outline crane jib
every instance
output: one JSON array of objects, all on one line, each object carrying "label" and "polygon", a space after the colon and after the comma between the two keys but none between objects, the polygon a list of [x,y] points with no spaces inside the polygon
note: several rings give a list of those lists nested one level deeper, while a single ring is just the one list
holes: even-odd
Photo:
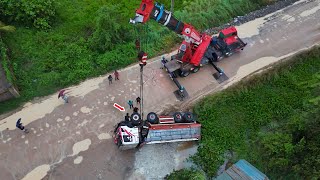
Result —
[{"label": "crane jib", "polygon": [[174,31],[179,34],[182,34],[184,27],[184,23],[178,20],[174,17],[170,11],[167,11],[165,10],[163,5],[158,5],[160,4],[156,3],[153,8],[151,13],[150,18],[154,19],[154,20],[170,29],[170,30]]}]

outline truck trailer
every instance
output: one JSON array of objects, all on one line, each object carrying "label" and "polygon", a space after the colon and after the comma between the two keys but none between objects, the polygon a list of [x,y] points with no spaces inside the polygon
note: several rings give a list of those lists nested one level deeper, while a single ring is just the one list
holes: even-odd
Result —
[{"label": "truck trailer", "polygon": [[133,113],[130,118],[125,118],[125,120],[120,122],[115,128],[114,133],[114,143],[118,146],[120,150],[126,150],[131,149],[138,148],[146,144],[153,144],[173,142],[194,141],[200,140],[201,136],[201,124],[196,121],[196,117],[193,113],[187,112],[176,112],[171,115],[159,116],[155,112],[150,112],[147,116],[147,120],[142,120],[140,113]]}]

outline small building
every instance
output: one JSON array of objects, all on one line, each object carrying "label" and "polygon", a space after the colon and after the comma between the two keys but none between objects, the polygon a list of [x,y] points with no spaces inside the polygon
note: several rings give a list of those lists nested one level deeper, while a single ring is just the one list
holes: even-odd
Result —
[{"label": "small building", "polygon": [[269,178],[264,174],[245,160],[239,160],[238,162],[234,164],[220,175],[214,180],[269,180]]}]

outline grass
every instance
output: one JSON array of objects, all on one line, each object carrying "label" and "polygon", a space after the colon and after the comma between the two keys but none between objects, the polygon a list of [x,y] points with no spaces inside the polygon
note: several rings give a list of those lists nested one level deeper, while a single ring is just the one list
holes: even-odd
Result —
[{"label": "grass", "polygon": [[320,149],[315,147],[314,144],[320,143],[320,136],[313,136],[316,132],[320,132],[320,123],[319,119],[320,115],[319,107],[320,87],[320,48],[316,48],[308,52],[296,57],[292,60],[281,65],[261,75],[257,75],[250,79],[220,93],[208,97],[204,99],[195,106],[194,110],[198,115],[202,124],[202,139],[200,147],[197,154],[193,159],[209,176],[214,176],[218,167],[223,163],[224,159],[223,154],[228,151],[233,151],[235,156],[231,161],[235,162],[242,158],[247,160],[263,172],[273,179],[295,179],[316,177],[320,177],[319,161],[307,159],[304,157],[316,157]]},{"label": "grass", "polygon": [[[31,100],[36,97],[44,96],[55,92],[59,89],[78,83],[90,77],[94,77],[128,65],[136,62],[136,58],[137,52],[134,47],[134,42],[138,34],[133,26],[128,23],[129,18],[133,16],[135,10],[139,5],[140,1],[114,0],[101,0],[97,1],[81,0],[70,1],[56,0],[56,5],[57,15],[51,29],[46,31],[42,31],[31,27],[25,27],[13,22],[17,29],[15,33],[7,33],[2,39],[10,49],[12,53],[10,55],[16,80],[15,84],[17,85],[21,95],[20,98],[2,102],[0,105],[0,114],[14,109],[18,107],[24,102]],[[265,3],[252,0],[223,1],[201,0],[192,1],[186,0],[187,1],[175,2],[174,11],[176,16],[187,22],[190,22],[200,29],[215,26],[226,22],[236,15],[242,15],[256,9]],[[147,51],[150,58],[171,49],[176,43],[182,41],[176,35],[165,28],[160,26],[156,23],[150,21],[145,27],[139,26],[140,34],[144,34],[141,38],[143,50]],[[110,48],[103,51],[98,51],[96,46],[103,47],[110,44]],[[164,0],[166,7],[170,10],[170,0]],[[114,13],[106,14],[113,9]],[[108,11],[98,11],[104,8]],[[117,33],[112,30],[117,27]]]}]

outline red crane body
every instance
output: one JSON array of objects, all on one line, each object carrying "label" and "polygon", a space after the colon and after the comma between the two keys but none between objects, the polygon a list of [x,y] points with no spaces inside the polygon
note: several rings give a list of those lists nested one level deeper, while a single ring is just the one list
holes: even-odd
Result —
[{"label": "red crane body", "polygon": [[205,64],[211,64],[219,72],[213,75],[218,80],[219,84],[229,78],[224,73],[222,69],[218,68],[214,63],[225,57],[231,56],[232,54],[241,50],[247,45],[238,37],[236,28],[233,26],[220,31],[219,36],[211,36],[205,33],[200,33],[191,25],[178,20],[173,16],[172,12],[165,10],[164,6],[153,1],[155,0],[141,0],[140,8],[136,10],[135,18],[129,20],[131,24],[139,23],[147,23],[151,18],[171,30],[182,36],[184,40],[180,46],[177,54],[171,57],[171,61],[164,59],[160,60],[172,79],[179,88],[180,93],[184,91],[184,87],[180,85],[176,79],[175,79],[178,75],[184,77],[188,76],[190,72],[194,73],[198,72],[201,66]]}]

